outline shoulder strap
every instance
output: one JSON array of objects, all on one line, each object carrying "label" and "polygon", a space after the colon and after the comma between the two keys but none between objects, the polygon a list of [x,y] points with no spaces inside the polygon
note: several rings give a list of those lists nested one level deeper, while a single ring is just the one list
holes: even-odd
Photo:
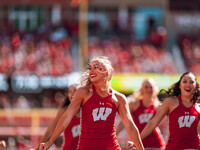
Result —
[{"label": "shoulder strap", "polygon": [[143,100],[141,98],[139,101],[140,104],[139,107],[144,107],[143,102]]},{"label": "shoulder strap", "polygon": [[181,97],[180,96],[176,97],[178,98],[179,104],[179,105],[183,105],[182,102]]},{"label": "shoulder strap", "polygon": [[92,84],[93,95],[95,92],[96,94],[96,90],[94,85]]}]

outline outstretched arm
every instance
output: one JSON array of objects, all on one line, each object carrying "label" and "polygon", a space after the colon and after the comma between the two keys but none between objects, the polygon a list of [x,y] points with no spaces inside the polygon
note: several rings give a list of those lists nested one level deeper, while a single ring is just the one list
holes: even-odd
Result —
[{"label": "outstretched arm", "polygon": [[169,100],[165,100],[162,105],[161,105],[159,109],[156,113],[156,114],[147,124],[141,133],[141,138],[142,140],[146,137],[153,132],[154,129],[158,126],[161,121],[169,112],[170,102]]},{"label": "outstretched arm", "polygon": [[44,143],[41,143],[40,145],[40,149],[38,150],[45,150],[49,149],[54,142],[63,131],[64,131],[71,121],[71,120],[78,112],[80,108],[82,101],[83,98],[82,97],[83,94],[80,89],[78,89],[73,98],[73,99],[67,109],[64,113],[59,120],[53,133],[51,137],[48,142]]},{"label": "outstretched arm", "polygon": [[0,148],[6,148],[6,142],[4,140],[0,140]]},{"label": "outstretched arm", "polygon": [[131,139],[135,144],[136,148],[139,150],[144,150],[144,149],[140,136],[138,129],[134,123],[132,119],[132,117],[130,113],[129,108],[126,97],[123,95],[117,96],[118,98],[118,104],[119,102],[118,110],[120,117],[128,134]]},{"label": "outstretched arm", "polygon": [[[132,95],[127,98],[128,100],[129,98],[129,109],[131,114],[134,110],[136,106],[137,108],[139,104],[137,100],[136,102]],[[124,130],[124,125],[122,121],[120,121],[116,128],[116,135],[118,135],[122,130],[123,128]]]}]

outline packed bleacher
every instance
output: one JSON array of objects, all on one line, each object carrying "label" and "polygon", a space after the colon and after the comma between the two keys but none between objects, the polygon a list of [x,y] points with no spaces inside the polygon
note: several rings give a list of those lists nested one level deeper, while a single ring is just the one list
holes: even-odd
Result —
[{"label": "packed bleacher", "polygon": [[178,43],[181,50],[182,55],[184,59],[185,65],[186,65],[188,69],[197,74],[200,74],[200,47],[199,34],[197,33],[193,34],[180,34],[179,36]]},{"label": "packed bleacher", "polygon": [[54,76],[58,76],[69,73],[73,71],[73,59],[70,53],[70,49],[73,41],[70,37],[65,37],[61,39],[54,41],[50,39],[50,35],[45,37],[43,36],[40,37],[40,33],[35,34],[26,32],[15,31],[10,33],[6,32],[9,29],[1,31],[0,38],[0,61],[1,59],[0,68],[0,73],[6,74],[7,76],[18,75],[18,74],[23,75],[29,75],[34,74],[38,76],[50,75]]},{"label": "packed bleacher", "polygon": [[172,57],[168,50],[164,48],[158,48],[151,44],[144,42],[137,42],[134,40],[121,39],[118,37],[116,37],[108,39],[96,38],[97,37],[90,39],[89,46],[89,57],[91,58],[95,56],[101,55],[105,55],[109,57],[111,60],[116,73],[123,72],[128,73],[126,72],[143,73],[177,73],[177,71]]},{"label": "packed bleacher", "polygon": [[[70,37],[66,37],[57,41],[51,41],[49,37],[43,38],[38,38],[39,35],[29,35],[28,33],[23,35],[18,32],[14,32],[13,34],[8,37],[2,34],[0,44],[1,53],[0,57],[1,61],[0,68],[0,72],[5,74],[9,76],[18,74],[25,75],[29,75],[34,74],[40,76],[48,75],[57,76],[69,73],[74,71],[73,58],[70,51],[74,40]],[[120,39],[120,37],[113,37],[106,39],[95,37],[89,39],[89,57],[100,55],[106,55],[110,57],[116,72],[142,72],[171,73],[177,73],[173,59],[169,52],[164,48],[158,48],[148,43],[137,42],[134,40],[128,39]]]},{"label": "packed bleacher", "polygon": [[[73,41],[78,37],[78,28],[76,23],[72,24],[54,26],[50,24],[44,24],[39,27],[37,31],[34,32],[17,30],[10,24],[6,23],[0,31],[0,73],[5,74],[9,79],[17,75],[26,76],[30,75],[43,76],[53,76],[55,77],[65,75],[75,71],[74,63],[79,57],[72,55],[73,45],[78,43]],[[115,70],[115,73],[163,73],[178,73],[175,63],[171,54],[167,48],[163,45],[164,37],[160,34],[162,30],[157,30],[158,32],[154,30],[150,33],[148,38],[144,41],[135,40],[131,35],[120,37],[120,33],[124,35],[125,33],[118,26],[117,31],[117,34],[110,32],[109,36],[95,36],[94,32],[89,30],[93,34],[89,34],[88,48],[89,54],[89,59],[98,55],[105,55],[109,57]],[[13,96],[9,96],[11,108],[16,107],[15,101],[20,100],[25,103],[27,100],[29,104],[25,104],[28,108],[43,107],[43,100],[48,106],[47,100],[52,98],[57,91],[50,94],[47,92],[43,91],[44,99],[40,96],[34,97],[29,94],[20,94]],[[54,98],[49,103],[53,100],[53,105],[50,107],[56,107],[57,104]],[[3,109],[7,104],[2,101],[1,106]],[[6,92],[2,94],[13,95],[7,92]],[[38,99],[40,99],[40,103],[38,103]]]}]

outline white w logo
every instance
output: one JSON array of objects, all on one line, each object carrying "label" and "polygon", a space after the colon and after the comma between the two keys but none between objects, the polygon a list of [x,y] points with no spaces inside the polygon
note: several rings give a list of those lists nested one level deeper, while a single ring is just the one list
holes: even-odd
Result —
[{"label": "white w logo", "polygon": [[102,108],[98,108],[94,109],[92,113],[94,122],[100,120],[104,120],[104,122],[111,113],[112,111],[112,109],[110,108],[100,107]]},{"label": "white w logo", "polygon": [[80,125],[77,125],[71,128],[73,129],[71,130],[73,138],[74,137],[76,137],[80,135]]},{"label": "white w logo", "polygon": [[153,116],[153,114],[151,113],[145,113],[140,115],[139,116],[138,118],[140,123],[141,124],[149,122],[149,121]]},{"label": "white w logo", "polygon": [[183,116],[179,117],[178,121],[179,125],[180,128],[185,127],[191,127],[192,124],[195,120],[195,116],[190,116],[186,115],[188,116]]}]

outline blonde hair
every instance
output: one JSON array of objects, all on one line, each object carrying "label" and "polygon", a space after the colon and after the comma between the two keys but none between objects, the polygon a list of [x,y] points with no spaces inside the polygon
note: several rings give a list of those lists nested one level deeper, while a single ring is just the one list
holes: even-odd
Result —
[{"label": "blonde hair", "polygon": [[[99,56],[94,58],[90,61],[90,63],[94,61],[98,61],[103,67],[105,67],[107,74],[106,80],[110,82],[112,78],[113,74],[113,68],[111,62],[108,58],[109,57],[103,56]],[[83,74],[80,80],[81,85],[83,86],[87,86],[92,84],[92,82],[91,82],[89,74],[89,70],[87,69]]]},{"label": "blonde hair", "polygon": [[152,86],[153,90],[152,98],[153,98],[157,99],[158,97],[157,96],[159,92],[159,88],[158,87],[155,83],[155,82],[152,78],[149,78],[145,79],[142,83],[142,84],[141,88],[137,91],[135,91],[133,95],[134,95],[135,99],[139,100],[143,99],[143,95],[142,90],[143,87],[145,82],[149,82]]}]

